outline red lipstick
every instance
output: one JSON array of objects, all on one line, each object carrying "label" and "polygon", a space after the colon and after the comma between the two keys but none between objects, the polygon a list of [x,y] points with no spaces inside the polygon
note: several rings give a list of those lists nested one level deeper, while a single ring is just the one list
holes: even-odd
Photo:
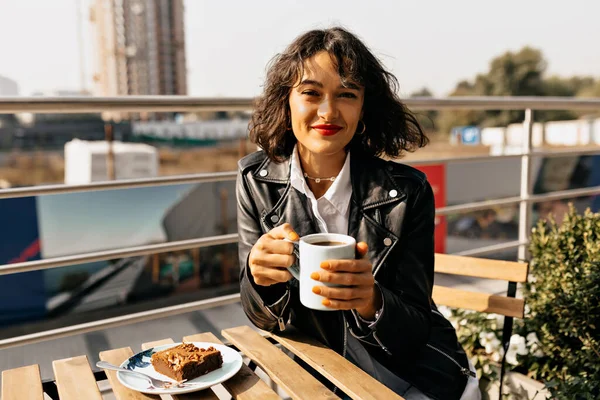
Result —
[{"label": "red lipstick", "polygon": [[318,125],[313,125],[312,128],[314,129],[320,134],[324,136],[329,136],[334,135],[344,127],[332,124],[316,124]]}]

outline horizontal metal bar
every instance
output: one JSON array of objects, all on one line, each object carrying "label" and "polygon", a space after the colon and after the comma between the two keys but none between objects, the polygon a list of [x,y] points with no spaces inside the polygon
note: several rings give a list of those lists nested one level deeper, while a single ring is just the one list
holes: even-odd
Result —
[{"label": "horizontal metal bar", "polygon": [[518,241],[513,241],[499,244],[481,247],[467,250],[455,253],[452,255],[467,256],[477,256],[496,253],[500,251],[518,248],[521,244],[526,244],[529,242],[523,242],[516,240]]},{"label": "horizontal metal bar", "polygon": [[408,98],[401,100],[411,109],[433,110],[448,109],[468,109],[491,110],[522,110],[526,109],[545,110],[596,110],[600,108],[600,98],[593,98],[553,97],[519,96],[454,96],[445,98],[430,98],[426,97]]},{"label": "horizontal metal bar", "polygon": [[[199,183],[225,181],[235,180],[237,172],[223,172],[192,174],[181,175],[152,178],[132,179],[98,182],[79,185],[45,185],[24,187],[0,190],[0,199],[70,193],[110,190],[169,185],[192,183]],[[403,163],[413,166],[431,164],[473,162],[503,159],[515,159],[520,158],[522,154],[515,155],[483,156],[460,157],[417,160],[410,160]],[[562,150],[533,152],[531,156],[560,157],[600,153],[600,146],[598,149],[578,150]]]},{"label": "horizontal metal bar", "polygon": [[[0,266],[0,275],[45,269],[76,264],[157,253],[182,250],[238,242],[238,234],[230,234],[221,236],[172,242],[91,253],[52,258],[41,260],[10,264]],[[521,201],[520,197],[509,197],[500,199],[475,202],[438,208],[435,212],[438,216],[489,209],[496,207],[517,204]],[[545,201],[582,197],[600,194],[600,186],[590,188],[574,189],[531,196],[526,202],[533,203]]]},{"label": "horizontal metal bar", "polygon": [[[213,111],[225,111],[250,110],[256,100],[252,98],[207,98],[183,96],[130,96],[110,97],[70,96],[68,97],[0,97],[0,113],[74,113],[116,111],[135,112]],[[432,98],[428,97],[403,99],[404,104],[414,110],[466,109],[505,110],[520,110],[529,108],[539,110],[557,109],[578,110],[600,110],[600,98],[544,97],[510,96],[502,97],[480,96],[446,97],[444,98]]]},{"label": "horizontal metal bar", "polygon": [[192,174],[151,178],[131,179],[97,182],[87,184],[75,185],[49,185],[25,187],[0,190],[0,199],[45,195],[97,191],[123,189],[193,183],[203,183],[235,180],[237,173],[233,171],[231,172],[221,172]]},{"label": "horizontal metal bar", "polygon": [[547,201],[567,199],[597,195],[600,195],[600,186],[594,186],[594,187],[578,189],[573,189],[558,191],[542,194],[533,195],[526,201],[533,203],[537,203],[543,201]]},{"label": "horizontal metal bar", "polygon": [[[506,206],[520,203],[521,199],[520,197],[508,197],[499,199],[474,202],[451,206],[441,207],[436,209],[436,215],[440,216],[489,209],[501,206]],[[543,194],[533,195],[525,200],[529,203],[538,203],[544,201],[558,200],[565,199],[583,197],[595,195],[600,195],[600,186],[595,186],[595,187],[576,189],[572,189],[547,193]]]},{"label": "horizontal metal bar", "polygon": [[504,198],[492,200],[479,201],[451,206],[441,207],[436,209],[436,215],[440,216],[458,213],[463,213],[494,208],[494,207],[512,205],[517,204],[521,201],[521,197],[507,197],[509,198]]},{"label": "horizontal metal bar", "polygon": [[8,274],[47,269],[58,267],[113,259],[139,256],[151,254],[199,248],[233,243],[237,243],[238,239],[238,234],[227,234],[225,235],[179,241],[125,248],[65,256],[51,258],[34,261],[23,262],[3,265],[0,266],[0,276]]},{"label": "horizontal metal bar", "polygon": [[108,97],[76,96],[54,97],[0,97],[0,114],[25,113],[96,113],[112,111],[117,112],[162,112],[205,111],[242,111],[252,109],[254,98],[207,98],[184,96],[160,96],[130,96]]},{"label": "horizontal metal bar", "polygon": [[[401,161],[406,164],[415,166],[418,165],[439,164],[466,163],[470,162],[491,161],[509,159],[517,159],[527,154],[521,153],[516,154],[496,155],[466,156],[468,157],[453,157],[411,160]],[[553,158],[573,156],[588,155],[600,154],[600,146],[593,149],[543,150],[534,150],[529,154],[533,157],[544,157]]]},{"label": "horizontal metal bar", "polygon": [[158,319],[220,306],[236,303],[240,301],[240,293],[234,294],[167,307],[95,321],[21,336],[0,340],[0,350],[12,347],[20,346],[80,334],[127,325]]},{"label": "horizontal metal bar", "polygon": [[596,154],[600,154],[600,146],[592,149],[585,149],[551,150],[547,150],[535,151],[530,154],[534,157],[540,157],[555,158],[573,156],[592,155]]},{"label": "horizontal metal bar", "polygon": [[420,165],[441,164],[464,163],[472,162],[489,161],[508,159],[515,159],[520,158],[523,154],[497,155],[493,156],[488,154],[488,155],[475,156],[457,157],[434,158],[430,159],[406,160],[401,160],[401,162],[407,165],[416,166]]}]

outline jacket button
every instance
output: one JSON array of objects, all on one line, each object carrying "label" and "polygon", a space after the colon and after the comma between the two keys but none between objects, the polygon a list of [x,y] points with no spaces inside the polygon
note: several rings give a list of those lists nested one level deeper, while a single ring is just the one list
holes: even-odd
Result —
[{"label": "jacket button", "polygon": [[387,247],[391,246],[392,242],[393,241],[389,238],[385,238],[383,242],[386,247]]},{"label": "jacket button", "polygon": [[268,172],[266,169],[264,169],[260,171],[259,174],[262,178],[263,177],[267,176]]},{"label": "jacket button", "polygon": [[397,197],[398,193],[396,190],[392,190],[389,192],[389,196],[393,198]]},{"label": "jacket button", "polygon": [[270,218],[270,219],[273,223],[277,223],[279,220],[279,219],[278,215],[272,215]]}]

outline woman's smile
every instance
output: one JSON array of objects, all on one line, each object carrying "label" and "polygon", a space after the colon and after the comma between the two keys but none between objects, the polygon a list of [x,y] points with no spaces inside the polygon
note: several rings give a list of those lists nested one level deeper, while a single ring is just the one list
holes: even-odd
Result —
[{"label": "woman's smile", "polygon": [[341,126],[333,124],[317,124],[312,126],[313,129],[321,135],[324,136],[332,136],[339,132],[339,131],[343,129]]}]

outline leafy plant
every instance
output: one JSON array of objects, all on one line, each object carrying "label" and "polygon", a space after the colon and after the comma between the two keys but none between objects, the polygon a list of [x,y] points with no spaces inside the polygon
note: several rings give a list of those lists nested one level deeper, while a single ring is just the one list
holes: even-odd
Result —
[{"label": "leafy plant", "polygon": [[[506,361],[507,370],[513,370],[545,383],[553,399],[600,399],[600,214],[587,211],[581,216],[572,206],[560,226],[554,220],[540,221],[532,231],[530,248],[531,256],[529,281],[524,285],[523,295],[526,300],[525,318],[515,320]],[[499,367],[503,352],[501,345],[503,316],[440,307],[440,311],[447,317],[456,329],[459,340],[467,352],[480,377],[492,384],[499,380]]]},{"label": "leafy plant", "polygon": [[532,277],[525,287],[524,295],[531,310],[530,316],[526,321],[527,326],[538,334],[543,351],[548,356],[537,372],[540,378],[546,381],[553,397],[557,399],[600,399],[600,214],[587,211],[582,215],[578,214],[571,205],[570,210],[560,226],[552,220],[539,223],[532,233],[530,246],[531,256],[530,268]]}]

